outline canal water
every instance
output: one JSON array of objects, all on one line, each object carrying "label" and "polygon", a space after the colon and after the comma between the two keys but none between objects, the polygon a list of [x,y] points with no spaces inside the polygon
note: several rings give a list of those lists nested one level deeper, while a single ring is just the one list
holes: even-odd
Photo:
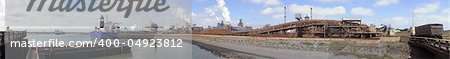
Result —
[{"label": "canal water", "polygon": [[420,47],[411,46],[411,53],[410,51],[411,57],[413,59],[436,59],[437,58],[432,52]]},{"label": "canal water", "polygon": [[[225,58],[217,55],[219,54],[214,54],[213,52],[206,50],[200,47],[189,42],[183,42],[182,46],[184,47],[182,48],[142,48],[132,47],[130,51],[132,52],[130,53],[126,53],[114,55],[91,58],[89,59],[150,59],[199,59],[221,59]],[[78,41],[76,40],[84,41],[91,40],[89,34],[65,34],[61,35],[49,34],[44,34],[28,33],[27,37],[26,38],[30,40],[34,39],[38,41],[48,41],[48,39],[57,39],[61,41]],[[337,56],[330,52],[318,52],[320,54],[313,54],[316,55],[320,55],[318,56],[310,57],[307,59],[315,59],[315,57],[319,58],[323,58],[340,59],[360,59],[354,56]],[[308,52],[316,52],[318,51],[305,51]],[[303,56],[307,56],[309,55],[305,55]],[[298,55],[301,56],[303,55]]]},{"label": "canal water", "polygon": [[[150,59],[148,58],[155,59],[200,59],[221,59],[221,57],[215,55],[209,51],[202,49],[199,46],[195,45],[189,43],[191,42],[183,42],[182,46],[184,47],[182,48],[142,48],[132,47],[131,49],[131,53],[126,53],[108,56],[104,56],[93,58],[90,59]],[[65,42],[72,41],[86,41],[91,40],[90,35],[88,34],[65,34],[61,35],[49,34],[44,34],[28,33],[27,37],[26,38],[30,40],[35,39],[33,40],[40,41],[47,41],[50,39],[57,39],[60,41],[67,41]]]}]

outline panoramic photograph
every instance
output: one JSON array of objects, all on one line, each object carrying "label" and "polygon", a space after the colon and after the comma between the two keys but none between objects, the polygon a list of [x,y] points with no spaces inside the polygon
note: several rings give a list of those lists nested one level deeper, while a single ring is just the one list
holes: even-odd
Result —
[{"label": "panoramic photograph", "polygon": [[0,0],[0,59],[450,59],[450,0]]}]

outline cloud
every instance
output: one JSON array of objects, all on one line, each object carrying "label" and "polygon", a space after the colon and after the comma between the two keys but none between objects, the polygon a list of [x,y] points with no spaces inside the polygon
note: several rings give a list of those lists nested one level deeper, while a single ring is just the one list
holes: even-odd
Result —
[{"label": "cloud", "polygon": [[222,21],[224,21],[224,23],[230,24],[232,23],[229,10],[228,9],[226,6],[226,4],[224,0],[216,0],[216,4],[212,6],[205,7],[203,10],[203,12],[199,12],[195,13],[194,12],[190,13],[192,14],[192,20],[193,18],[192,22],[195,22],[192,24],[197,24],[199,26],[205,26],[203,27],[207,26],[214,25],[219,22]]},{"label": "cloud", "polygon": [[199,16],[195,13],[193,12],[191,13],[192,17],[194,17]]},{"label": "cloud", "polygon": [[[433,23],[444,24],[450,24],[449,20],[448,20],[449,18],[447,14],[416,14],[415,17],[414,22],[415,26],[419,26],[421,25]],[[381,20],[381,23],[384,24],[394,25],[395,28],[407,28],[411,26],[412,22],[413,22],[411,18],[402,16],[397,16],[395,17],[385,18]],[[448,25],[444,25],[445,27],[443,28],[447,29],[450,28],[450,26]]]},{"label": "cloud", "polygon": [[260,4],[262,4],[264,8],[259,12],[263,15],[269,16],[275,19],[283,19],[284,10],[284,6],[282,6],[282,2],[279,1],[281,0],[250,0],[251,3]]},{"label": "cloud", "polygon": [[372,6],[377,6],[375,7],[382,6],[387,6],[392,4],[396,4],[399,3],[399,0],[380,0],[376,1],[376,3]]},{"label": "cloud", "polygon": [[1,0],[0,3],[0,28],[1,26],[0,30],[6,30],[4,29],[6,28],[2,27],[6,25],[5,16],[5,0]]},{"label": "cloud", "polygon": [[0,3],[0,13],[4,13],[4,12],[5,8],[4,10],[5,6],[5,0],[1,0]]},{"label": "cloud", "polygon": [[405,17],[394,17],[390,19],[392,20],[392,22],[396,24],[404,24],[408,22],[408,19],[407,21]]},{"label": "cloud", "polygon": [[278,6],[280,7],[267,7],[262,10],[261,9],[261,14],[265,15],[269,15],[273,18],[278,19],[282,19],[284,12],[284,7]]},{"label": "cloud", "polygon": [[1,26],[0,31],[5,29],[4,26],[6,26],[5,13],[1,12],[3,13],[0,13],[0,28]]},{"label": "cloud", "polygon": [[224,20],[220,18],[221,17],[217,15],[219,14],[215,14],[219,12],[220,12],[218,8],[216,7],[208,7],[204,9],[204,12],[200,13],[199,13],[195,16],[192,17],[196,18],[194,19],[199,21],[193,21],[196,22],[200,22],[199,25],[207,25],[216,24],[214,23],[221,21],[219,20]]},{"label": "cloud", "polygon": [[330,7],[318,7],[307,5],[302,5],[292,4],[289,6],[289,10],[291,13],[302,14],[310,14],[310,8],[313,8],[313,16],[325,17],[326,16],[341,15],[346,13],[346,8],[342,6]]},{"label": "cloud", "polygon": [[173,12],[172,10],[171,13],[176,15],[173,16],[176,17],[184,21],[184,22],[191,23],[191,15],[194,16],[196,15],[192,13],[189,15],[188,13],[191,11],[186,11],[185,9],[181,8],[174,8]]},{"label": "cloud", "polygon": [[446,13],[450,14],[450,8],[447,8],[442,11],[445,13]]},{"label": "cloud", "polygon": [[[439,10],[440,8],[440,2],[436,2],[432,3],[422,4],[418,6],[414,9],[415,13],[417,13],[415,19],[416,19],[415,22],[416,25],[420,25],[432,23],[446,24],[450,24],[450,22],[448,14],[450,14],[450,8],[446,8],[442,9],[442,13],[441,11],[440,13],[441,10]],[[444,28],[449,29],[450,27],[449,25],[444,25]]]},{"label": "cloud", "polygon": [[440,3],[430,3],[428,4],[424,4],[419,6],[414,9],[416,13],[429,13],[437,11],[439,7]]},{"label": "cloud", "polygon": [[422,25],[426,24],[435,23],[444,24],[444,28],[447,29],[449,29],[450,27],[450,25],[446,25],[446,24],[450,24],[450,17],[448,17],[448,14],[418,14],[416,17],[415,23],[416,27],[418,25]]},{"label": "cloud", "polygon": [[357,8],[353,8],[352,7],[351,12],[353,15],[357,15],[370,16],[374,15],[374,12],[370,9],[365,8],[361,7],[355,7]]},{"label": "cloud", "polygon": [[439,15],[433,14],[435,15],[417,15],[416,19],[418,20],[422,20],[419,22],[424,23],[434,23],[449,24],[450,22],[450,20],[447,19],[449,19],[448,15]]},{"label": "cloud", "polygon": [[394,17],[386,18],[382,19],[382,24],[392,25],[396,25],[393,27],[398,28],[405,28],[410,27],[410,24],[408,24],[409,20],[406,20],[408,19],[402,16],[398,16]]},{"label": "cloud", "polygon": [[275,19],[279,19],[279,20],[283,19],[284,13],[284,7],[280,6],[276,7],[267,7],[262,10],[261,9],[261,14],[269,16]]},{"label": "cloud", "polygon": [[250,0],[250,2],[258,4],[262,4],[266,6],[275,6],[283,4],[279,1],[281,0]]},{"label": "cloud", "polygon": [[284,15],[282,14],[276,14],[272,15],[272,19],[273,18],[280,20],[283,20]]},{"label": "cloud", "polygon": [[260,12],[263,14],[269,14],[273,13],[273,8],[265,8]]},{"label": "cloud", "polygon": [[197,26],[206,26],[215,24],[220,21],[218,16],[212,15],[210,14],[212,13],[207,13],[205,9],[205,12],[201,12],[197,13],[192,12],[192,20],[193,24],[197,24]]},{"label": "cloud", "polygon": [[194,1],[204,2],[206,0],[196,0]]},{"label": "cloud", "polygon": [[337,2],[341,3],[350,1],[352,0],[314,0],[316,1],[324,3],[328,3]]}]

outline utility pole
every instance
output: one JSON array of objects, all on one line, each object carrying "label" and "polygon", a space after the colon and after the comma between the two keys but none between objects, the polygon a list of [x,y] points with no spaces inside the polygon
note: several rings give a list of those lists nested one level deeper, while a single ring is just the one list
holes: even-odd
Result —
[{"label": "utility pole", "polygon": [[413,28],[415,25],[414,20],[415,22],[415,10],[413,10],[412,13],[412,24]]},{"label": "utility pole", "polygon": [[412,10],[412,22],[410,30],[410,35],[415,35],[415,23],[414,25],[415,17],[415,10]]}]

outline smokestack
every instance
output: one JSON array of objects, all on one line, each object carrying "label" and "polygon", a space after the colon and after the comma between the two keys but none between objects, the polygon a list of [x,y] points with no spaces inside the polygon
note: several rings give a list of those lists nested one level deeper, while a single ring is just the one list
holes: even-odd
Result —
[{"label": "smokestack", "polygon": [[243,25],[242,19],[239,19],[238,27],[244,27],[244,23]]},{"label": "smokestack", "polygon": [[284,23],[286,23],[286,5],[284,8]]},{"label": "smokestack", "polygon": [[105,17],[104,19],[103,14],[100,18],[100,24],[99,28],[104,28],[104,21]]},{"label": "smokestack", "polygon": [[310,18],[312,21],[313,17],[313,15],[312,17],[313,13],[313,8],[310,8]]}]

